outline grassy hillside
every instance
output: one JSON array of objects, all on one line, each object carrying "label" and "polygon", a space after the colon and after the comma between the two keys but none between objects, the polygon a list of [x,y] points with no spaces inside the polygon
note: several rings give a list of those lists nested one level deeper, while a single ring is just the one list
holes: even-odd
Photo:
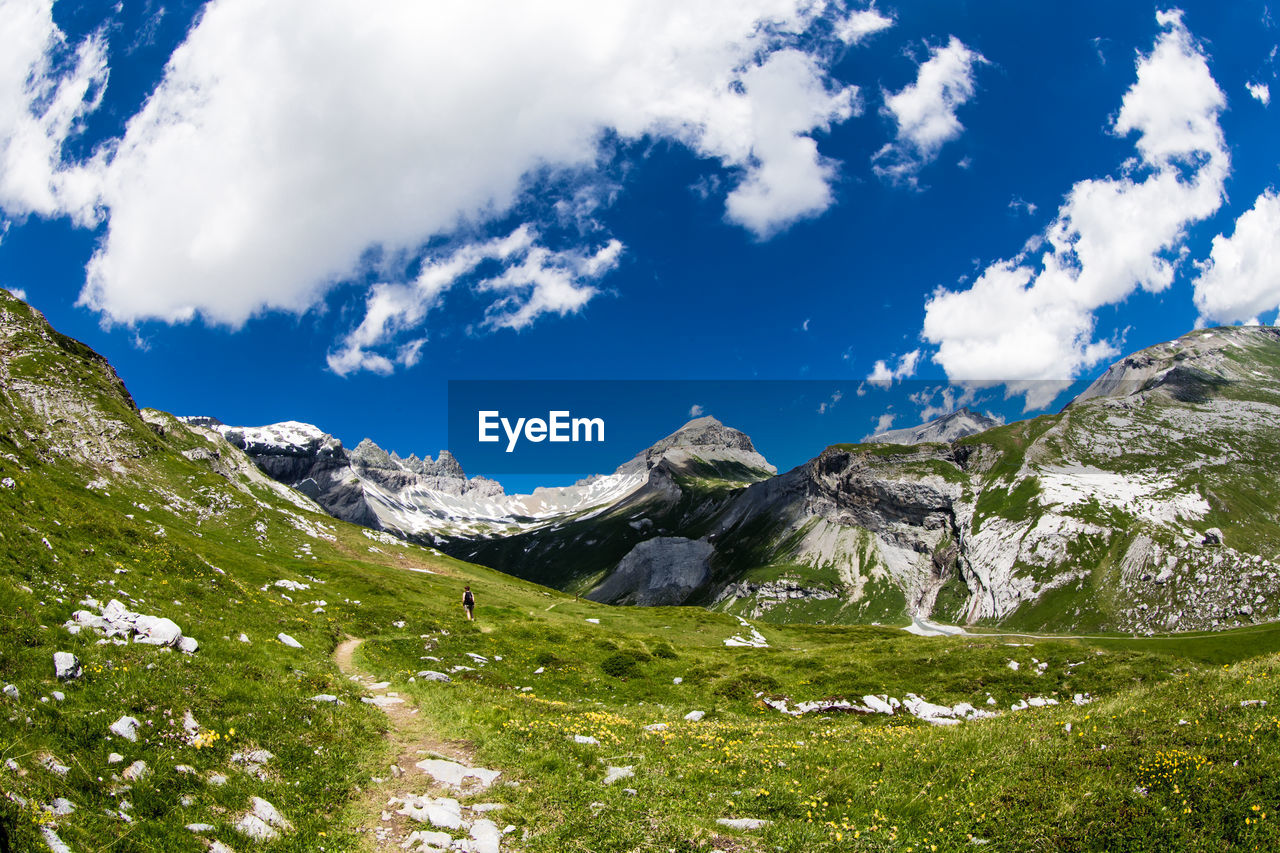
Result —
[{"label": "grassy hillside", "polygon": [[[424,738],[417,756],[457,746],[504,775],[481,799],[504,805],[496,820],[512,827],[504,851],[839,851],[997,850],[1273,850],[1280,799],[1279,632],[1270,628],[1176,639],[1055,640],[1004,636],[915,637],[891,628],[754,624],[697,608],[611,609],[332,520],[266,482],[238,452],[157,412],[141,418],[92,353],[70,354],[56,338],[34,334],[19,353],[6,337],[5,365],[29,358],[28,387],[6,373],[0,414],[0,680],[14,689],[0,694],[0,835],[14,851],[48,850],[48,831],[74,851],[206,851],[214,840],[236,851],[352,851],[376,849],[386,798],[427,792],[421,773],[395,778],[388,718],[332,660],[342,637],[364,637],[355,662],[415,705]],[[1002,711],[1001,716],[937,728],[911,716],[825,712],[789,717],[764,702],[851,699],[873,693]],[[200,644],[193,654],[63,628],[76,610],[100,611],[89,599],[172,620]],[[270,801],[294,826],[275,841],[254,843],[233,829],[254,796]],[[84,675],[63,683],[55,677],[54,652],[77,654]],[[77,393],[39,408],[50,370]],[[478,592],[477,622],[466,623],[459,603],[464,582]],[[136,742],[109,732],[122,715],[138,719]],[[717,824],[724,817],[768,821],[748,831]],[[634,775],[605,786],[607,768],[627,766]],[[767,647],[727,646],[756,630]],[[1060,704],[1014,711],[1009,706],[1040,697]],[[417,678],[426,669],[451,672],[449,684]],[[12,326],[16,303],[1,295]]]}]

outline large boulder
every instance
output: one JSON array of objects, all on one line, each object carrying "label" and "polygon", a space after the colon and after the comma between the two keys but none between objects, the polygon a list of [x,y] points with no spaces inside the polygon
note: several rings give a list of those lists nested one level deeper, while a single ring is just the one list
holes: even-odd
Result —
[{"label": "large boulder", "polygon": [[665,606],[682,604],[711,578],[710,560],[714,550],[712,545],[704,541],[675,537],[657,537],[639,543],[625,556],[611,575],[587,595],[589,599],[601,602],[647,606]]}]

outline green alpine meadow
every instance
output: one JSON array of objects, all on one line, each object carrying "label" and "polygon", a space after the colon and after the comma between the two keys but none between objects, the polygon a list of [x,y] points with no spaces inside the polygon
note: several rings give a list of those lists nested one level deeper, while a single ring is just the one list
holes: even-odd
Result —
[{"label": "green alpine meadow", "polygon": [[[714,532],[708,572],[678,606],[609,605],[575,593],[600,587],[572,568],[551,587],[456,558],[420,541],[344,521],[270,476],[217,430],[135,405],[110,364],[17,299],[0,291],[0,673],[0,848],[17,851],[748,851],[1184,851],[1275,850],[1280,799],[1280,633],[1271,586],[1278,543],[1274,478],[1280,345],[1270,332],[1215,330],[1192,335],[1203,351],[1212,334],[1238,340],[1192,370],[1077,401],[1061,413],[936,444],[834,446],[792,475],[702,459],[670,442],[658,470],[679,484],[661,523],[690,541]],[[806,516],[752,492],[788,476],[814,478],[815,470],[859,475],[825,480],[832,495],[855,495],[872,480],[955,494],[948,525],[899,518],[931,541],[927,584],[887,570],[877,530],[836,514]],[[1003,527],[1012,578],[1072,578],[1041,591],[994,581],[974,540]],[[1077,536],[1048,558],[1024,540],[1046,518],[1070,519]],[[1045,501],[1046,492],[1070,493],[1072,465],[1113,486],[1088,499]],[[637,530],[611,516],[645,510],[642,500],[555,530],[571,547],[576,524]],[[764,599],[760,586],[779,580],[829,593]],[[837,545],[815,560],[811,532],[820,524]],[[1180,515],[1163,509],[1191,492],[1206,499]],[[464,584],[476,591],[476,620],[468,623],[461,605]],[[1158,630],[1175,611],[1200,631]],[[1125,505],[1124,482],[1158,483]],[[908,608],[908,594],[932,592],[930,609]],[[502,538],[474,536],[478,552],[499,548]],[[1164,353],[1177,367],[1190,347],[1171,344]],[[1245,613],[1233,591],[1261,599]],[[556,581],[536,563],[530,578]],[[649,589],[633,577],[617,590]]]}]

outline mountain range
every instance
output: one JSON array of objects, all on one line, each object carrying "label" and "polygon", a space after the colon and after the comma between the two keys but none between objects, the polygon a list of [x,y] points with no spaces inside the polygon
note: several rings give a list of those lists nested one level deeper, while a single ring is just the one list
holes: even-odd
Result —
[{"label": "mountain range", "polygon": [[251,456],[267,474],[317,500],[330,513],[514,575],[611,603],[653,605],[695,604],[778,621],[868,622],[923,618],[1046,629],[1153,631],[1225,628],[1277,616],[1269,602],[1280,587],[1280,530],[1275,517],[1280,490],[1257,464],[1280,449],[1280,333],[1270,327],[1204,329],[1123,358],[1059,413],[1006,425],[964,408],[919,426],[876,435],[863,444],[834,445],[797,468],[779,475],[743,433],[706,416],[692,421],[608,474],[569,486],[509,497],[491,480],[467,477],[447,450],[437,460],[399,459],[366,440],[349,452],[318,428],[296,422],[257,428],[228,427],[197,418]]}]

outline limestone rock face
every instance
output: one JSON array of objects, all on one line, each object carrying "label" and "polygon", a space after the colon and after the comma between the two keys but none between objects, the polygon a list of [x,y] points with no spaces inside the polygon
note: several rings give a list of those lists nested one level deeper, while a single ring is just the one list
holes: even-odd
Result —
[{"label": "limestone rock face", "polygon": [[710,559],[714,549],[710,543],[678,537],[657,537],[639,543],[631,550],[605,582],[587,595],[591,600],[647,606],[681,605],[710,578]]}]

